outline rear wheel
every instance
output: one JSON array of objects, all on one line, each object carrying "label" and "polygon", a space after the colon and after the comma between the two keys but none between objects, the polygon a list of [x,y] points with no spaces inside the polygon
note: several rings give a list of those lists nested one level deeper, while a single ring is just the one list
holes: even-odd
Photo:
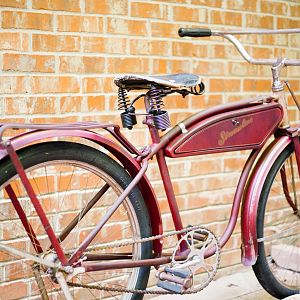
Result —
[{"label": "rear wheel", "polygon": [[[104,215],[116,199],[132,180],[121,166],[105,154],[90,147],[79,144],[66,142],[51,142],[28,147],[18,153],[27,175],[43,209],[57,237],[65,254],[69,257]],[[6,159],[0,162],[1,175],[0,180],[0,243],[34,254],[38,251],[41,256],[52,261],[56,261],[56,254],[34,209],[10,160]],[[116,260],[133,260],[150,258],[152,254],[152,246],[151,242],[137,244],[128,243],[132,240],[150,236],[151,228],[148,212],[142,196],[139,190],[135,188],[104,226],[83,254],[82,259],[87,261],[95,259],[96,255],[100,255],[99,261],[104,261],[104,254],[117,256]],[[49,299],[61,299],[62,291],[53,276],[53,271],[38,265],[29,259],[22,258],[0,250],[0,294],[2,299],[40,299],[39,293],[47,293]],[[146,289],[150,267],[141,267],[88,272],[77,275],[70,280],[71,285],[70,290],[74,299],[142,299],[142,295],[134,293],[123,293],[117,290],[126,289]],[[26,232],[7,193],[10,187],[14,191],[34,233],[36,237],[35,247],[32,241],[33,234]],[[123,241],[128,244],[117,248],[113,247],[102,248],[111,245],[116,241]]]},{"label": "rear wheel", "polygon": [[299,209],[300,201],[300,181],[295,157],[292,144],[291,143],[280,155],[275,162],[266,178],[258,207],[257,226],[258,240],[259,238],[257,263],[253,267],[256,276],[264,288],[272,295],[277,298],[281,299],[300,292],[300,213]]}]

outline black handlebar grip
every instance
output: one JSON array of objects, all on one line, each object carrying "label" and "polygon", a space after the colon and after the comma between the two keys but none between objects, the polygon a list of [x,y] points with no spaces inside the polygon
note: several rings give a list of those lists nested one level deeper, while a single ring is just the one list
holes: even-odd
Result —
[{"label": "black handlebar grip", "polygon": [[211,29],[203,28],[180,28],[178,31],[179,36],[182,37],[188,36],[191,37],[207,37],[211,36]]}]

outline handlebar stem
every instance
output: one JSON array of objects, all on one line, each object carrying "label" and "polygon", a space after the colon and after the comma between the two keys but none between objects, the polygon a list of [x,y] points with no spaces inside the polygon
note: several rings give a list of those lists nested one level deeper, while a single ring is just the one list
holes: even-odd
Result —
[{"label": "handlebar stem", "polygon": [[273,78],[272,89],[273,92],[279,92],[283,90],[284,89],[284,85],[282,81],[281,83],[280,77],[280,73],[282,69],[285,65],[286,58],[279,58],[275,64],[273,65],[271,69]]}]

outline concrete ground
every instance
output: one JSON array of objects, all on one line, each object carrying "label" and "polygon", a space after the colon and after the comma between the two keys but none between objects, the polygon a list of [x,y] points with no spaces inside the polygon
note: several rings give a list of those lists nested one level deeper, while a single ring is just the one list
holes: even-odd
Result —
[{"label": "concrete ground", "polygon": [[[152,298],[152,300],[221,300],[228,300],[232,299],[251,300],[253,299],[258,300],[269,300],[276,299],[264,291],[258,282],[252,270],[246,270],[248,271],[238,273],[220,278],[210,283],[210,285],[202,291],[196,294],[190,295],[179,295],[161,296]],[[285,298],[291,300],[300,300],[300,295]]]}]

